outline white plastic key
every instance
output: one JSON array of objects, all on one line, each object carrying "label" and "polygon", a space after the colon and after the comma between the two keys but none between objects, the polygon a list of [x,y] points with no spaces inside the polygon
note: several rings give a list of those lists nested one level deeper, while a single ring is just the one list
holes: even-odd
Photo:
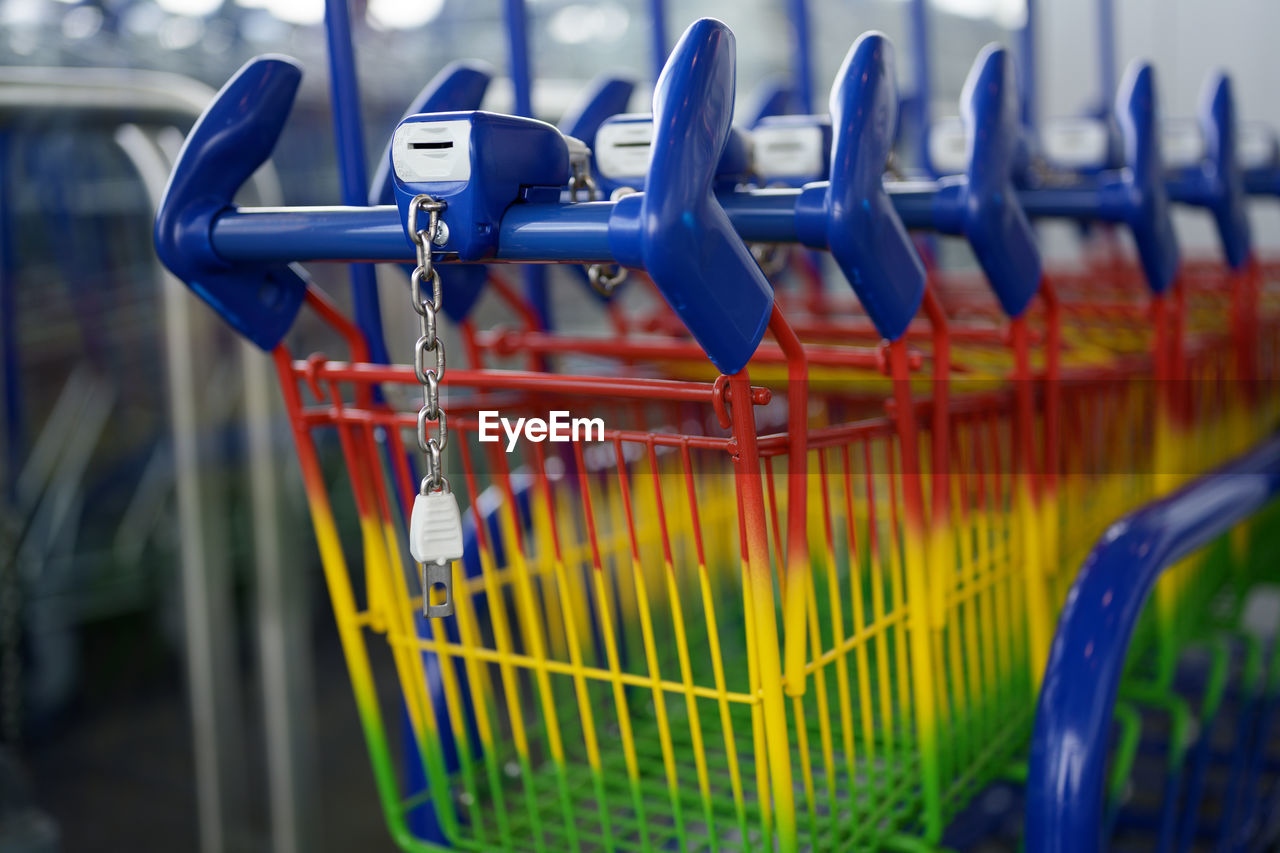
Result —
[{"label": "white plastic key", "polygon": [[[422,577],[424,612],[427,617],[451,616],[454,609],[452,591],[452,562],[463,557],[463,541],[462,526],[456,497],[448,490],[416,495],[411,515],[409,533],[410,551],[415,560],[422,564]],[[431,591],[437,584],[445,589],[445,602],[431,605]]]}]

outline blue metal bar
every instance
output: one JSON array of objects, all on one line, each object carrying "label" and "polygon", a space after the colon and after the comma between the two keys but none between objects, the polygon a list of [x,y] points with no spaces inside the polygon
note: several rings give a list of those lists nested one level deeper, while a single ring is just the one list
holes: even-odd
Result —
[{"label": "blue metal bar", "polygon": [[[210,231],[213,250],[226,262],[261,264],[305,261],[411,262],[415,256],[394,205],[370,207],[335,207],[243,208],[224,213],[216,219]],[[615,206],[612,202],[515,205],[506,212],[501,223],[497,262],[612,262],[615,258],[609,243],[608,222]],[[799,190],[759,190],[719,196],[719,200],[744,240],[787,242],[796,241],[796,206]]]},{"label": "blue metal bar", "polygon": [[814,108],[812,58],[809,17],[807,0],[787,0],[787,7],[793,31],[793,74],[795,91],[801,114],[813,114]]},{"label": "blue metal bar", "polygon": [[1280,168],[1273,168],[1269,169],[1256,169],[1245,172],[1244,177],[1244,184],[1246,192],[1250,195],[1271,195],[1280,196]]},{"label": "blue metal bar", "polygon": [[653,80],[657,80],[665,66],[668,55],[666,21],[666,10],[664,0],[650,0],[651,50],[651,57],[653,72]]},{"label": "blue metal bar", "polygon": [[1023,27],[1019,33],[1020,60],[1018,65],[1020,105],[1023,125],[1030,130],[1033,134],[1038,126],[1037,115],[1037,70],[1036,65],[1037,21],[1036,0],[1026,0],[1026,19]]},{"label": "blue metal bar", "polygon": [[1098,31],[1099,95],[1097,107],[1099,115],[1105,117],[1110,114],[1111,101],[1118,87],[1117,54],[1115,38],[1115,17],[1113,0],[1098,0]]},{"label": "blue metal bar", "polygon": [[719,195],[718,199],[736,230],[745,242],[798,242],[796,209],[800,191],[788,189],[773,189]]},{"label": "blue metal bar", "polygon": [[[532,96],[532,80],[528,33],[528,17],[524,0],[505,0],[505,11],[508,34],[509,68],[514,94],[514,113],[519,116],[533,117]],[[550,301],[545,269],[530,267],[524,271],[524,278],[526,298],[539,319],[540,328],[546,329],[551,327]]]},{"label": "blue metal bar", "polygon": [[938,191],[937,183],[929,181],[901,181],[887,184],[886,189],[894,205],[894,209],[905,226],[910,229],[931,229],[935,227],[935,201]]},{"label": "blue metal bar", "polygon": [[1203,179],[1201,166],[1196,164],[1167,172],[1166,188],[1171,201],[1193,206],[1207,206],[1212,202],[1206,193],[1207,188]]},{"label": "blue metal bar", "polygon": [[1253,515],[1280,493],[1280,436],[1276,434],[1242,456],[1112,525],[1085,561],[1061,614],[1038,704],[1027,785],[1026,846],[1029,853],[1086,853],[1102,850],[1103,804],[1109,726],[1131,636],[1151,590],[1165,569]]},{"label": "blue metal bar", "polygon": [[514,113],[520,116],[533,117],[532,98],[532,83],[528,35],[528,19],[524,0],[505,0],[505,11],[508,34],[509,68],[514,94]]},{"label": "blue metal bar", "polygon": [[1018,191],[1019,202],[1028,216],[1035,218],[1060,218],[1081,221],[1105,221],[1109,222],[1124,221],[1126,211],[1107,204],[1108,200],[1097,186],[1070,186]]},{"label": "blue metal bar", "polygon": [[915,118],[919,164],[928,174],[935,174],[929,154],[928,141],[928,132],[931,122],[930,108],[931,102],[931,68],[928,31],[928,0],[912,0],[909,8],[915,90],[911,100],[915,110]]},{"label": "blue metal bar", "polygon": [[226,212],[217,218],[211,230],[211,242],[218,255],[228,262],[267,263],[285,263],[295,261],[380,261],[411,262],[416,256],[404,232],[397,208],[391,204],[371,207],[338,207],[243,208]]},{"label": "blue metal bar", "polygon": [[[364,205],[368,200],[367,163],[359,92],[351,30],[348,0],[325,0],[325,18],[335,139],[343,204]],[[389,361],[383,333],[374,269],[366,265],[353,265],[350,269],[355,321],[365,334],[372,360],[381,363]]]}]

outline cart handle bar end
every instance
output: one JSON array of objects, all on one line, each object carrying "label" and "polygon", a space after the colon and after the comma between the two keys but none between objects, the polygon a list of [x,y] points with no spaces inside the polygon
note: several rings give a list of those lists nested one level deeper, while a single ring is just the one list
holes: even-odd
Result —
[{"label": "cart handle bar end", "polygon": [[644,269],[718,369],[727,375],[743,369],[764,335],[774,306],[771,286],[714,195],[716,167],[730,138],[735,88],[735,38],[727,26],[719,21],[704,17],[690,25],[672,51],[655,88],[653,100],[654,133],[645,191],[621,198],[610,216],[608,240],[612,252],[623,265]]},{"label": "cart handle bar end", "polygon": [[1116,173],[1102,185],[1103,205],[1115,207],[1119,216],[1131,229],[1147,282],[1154,293],[1163,293],[1173,284],[1180,265],[1179,246],[1172,219],[1170,202],[1160,148],[1158,100],[1154,69],[1149,62],[1136,60],[1129,65],[1117,94],[1115,112],[1124,140],[1126,169]]},{"label": "cart handle bar end", "polygon": [[966,236],[1005,313],[1010,317],[1020,316],[1038,291],[1042,274],[1041,260],[1032,225],[1018,202],[1013,180],[1023,129],[1013,61],[1007,49],[991,43],[981,51],[965,83],[961,101],[962,117],[968,130],[968,171],[963,178],[942,178],[936,208],[944,221],[952,220],[954,229]]},{"label": "cart handle bar end", "polygon": [[265,55],[249,61],[220,89],[187,136],[157,211],[153,238],[161,261],[239,332],[264,350],[273,349],[289,329],[302,304],[307,284],[305,273],[294,264],[230,265],[218,257],[211,244],[210,234],[214,219],[231,205],[235,193],[271,155],[288,116],[303,73],[295,60],[278,55]]},{"label": "cart handle bar end", "polygon": [[[926,270],[884,187],[883,173],[896,133],[898,107],[892,44],[885,35],[873,31],[861,35],[850,49],[839,72],[829,100],[832,128],[831,174],[820,199],[813,197],[822,185],[811,185],[803,191],[797,210],[798,229],[808,245],[826,245],[845,274],[879,333],[890,341],[902,336],[922,303]],[[824,208],[820,216],[806,216],[815,201]],[[820,240],[806,235],[815,225],[823,230]]]}]

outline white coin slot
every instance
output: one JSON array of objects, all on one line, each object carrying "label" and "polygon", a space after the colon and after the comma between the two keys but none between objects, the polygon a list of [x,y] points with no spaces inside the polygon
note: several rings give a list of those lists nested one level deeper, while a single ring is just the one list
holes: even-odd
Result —
[{"label": "white coin slot", "polygon": [[1163,158],[1166,166],[1176,168],[1197,165],[1205,155],[1205,144],[1198,125],[1195,121],[1186,119],[1175,119],[1162,122],[1160,133]]},{"label": "white coin slot", "polygon": [[613,179],[643,178],[648,172],[653,136],[653,125],[651,119],[641,121],[613,122],[604,124],[598,131],[596,139],[596,166],[602,176]]},{"label": "white coin slot", "polygon": [[443,182],[468,181],[471,172],[469,139],[471,124],[465,120],[437,121],[410,122],[400,125],[395,132],[392,145],[392,163],[397,177],[404,183]]},{"label": "white coin slot", "polygon": [[966,171],[968,165],[967,136],[962,120],[958,117],[948,117],[935,122],[930,129],[928,146],[930,159],[933,169],[940,175],[960,174]]},{"label": "white coin slot", "polygon": [[1108,134],[1106,124],[1100,120],[1081,117],[1053,119],[1045,123],[1041,134],[1044,156],[1052,165],[1067,169],[1102,168],[1106,166],[1108,157]]},{"label": "white coin slot", "polygon": [[1276,136],[1269,127],[1261,123],[1251,122],[1241,126],[1239,134],[1238,149],[1241,167],[1246,170],[1251,169],[1271,168],[1277,163]]},{"label": "white coin slot", "polygon": [[826,174],[828,169],[823,156],[823,135],[821,127],[814,127],[765,125],[756,128],[751,132],[754,148],[755,172],[764,177],[778,176],[783,177],[807,176],[816,179]]}]

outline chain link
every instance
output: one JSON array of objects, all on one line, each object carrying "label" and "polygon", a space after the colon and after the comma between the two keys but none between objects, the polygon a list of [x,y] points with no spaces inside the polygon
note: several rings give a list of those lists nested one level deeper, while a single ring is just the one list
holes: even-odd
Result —
[{"label": "chain link", "polygon": [[[629,274],[627,269],[621,265],[596,263],[586,266],[589,283],[596,292],[607,298],[611,297],[617,288],[627,280]],[[634,193],[638,191],[629,187],[619,187],[611,193],[610,199],[614,201]],[[589,200],[596,200],[597,188],[588,173],[585,178],[590,191]],[[576,190],[571,182],[571,198],[576,201]]]},{"label": "chain link", "polygon": [[[426,474],[420,484],[420,494],[449,490],[449,484],[443,473],[442,454],[448,443],[447,417],[439,401],[440,383],[444,376],[446,362],[444,345],[437,334],[437,318],[442,305],[442,284],[439,272],[435,269],[432,254],[432,244],[440,238],[442,225],[439,218],[446,205],[426,194],[420,194],[411,201],[408,212],[408,232],[416,250],[417,266],[411,275],[411,295],[412,307],[419,317],[420,335],[415,345],[414,360],[415,376],[422,387],[423,403],[418,413],[416,434],[418,445],[426,458]],[[425,228],[419,228],[419,217],[424,210],[429,218]],[[430,285],[430,299],[423,296],[423,285],[427,281]],[[430,435],[430,424],[436,423],[436,435]],[[434,364],[428,364],[428,354],[432,355]]]}]

